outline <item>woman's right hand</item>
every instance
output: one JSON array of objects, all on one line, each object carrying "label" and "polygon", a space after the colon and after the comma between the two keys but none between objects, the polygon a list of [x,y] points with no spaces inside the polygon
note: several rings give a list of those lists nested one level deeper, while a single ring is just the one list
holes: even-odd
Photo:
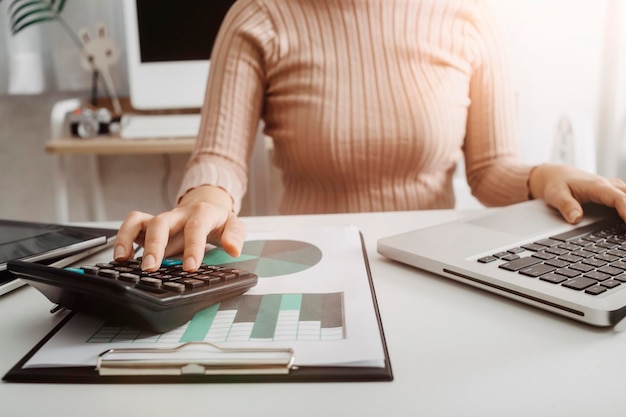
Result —
[{"label": "woman's right hand", "polygon": [[239,257],[246,234],[245,225],[231,210],[232,201],[229,195],[222,189],[210,186],[201,186],[190,191],[183,197],[176,208],[155,216],[150,214],[136,211],[129,213],[122,224],[117,235],[114,252],[114,260],[122,261],[136,256],[132,245],[135,243],[143,247],[142,270],[155,271],[159,268],[164,257],[183,254],[183,270],[191,272],[196,271],[204,258],[207,243],[220,246],[231,256]]}]

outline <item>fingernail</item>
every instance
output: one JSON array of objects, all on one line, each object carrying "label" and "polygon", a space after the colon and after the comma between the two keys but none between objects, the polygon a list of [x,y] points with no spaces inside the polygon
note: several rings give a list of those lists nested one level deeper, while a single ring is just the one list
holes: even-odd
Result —
[{"label": "fingernail", "polygon": [[570,222],[575,222],[579,220],[581,216],[581,212],[578,210],[573,210],[569,212],[568,217],[568,218]]},{"label": "fingernail", "polygon": [[147,270],[151,269],[155,267],[156,263],[155,257],[153,255],[149,254],[149,255],[144,256],[142,260],[142,270]]},{"label": "fingernail", "polygon": [[115,247],[114,252],[114,259],[117,260],[118,260],[124,257],[125,255],[125,250],[123,246],[119,245]]},{"label": "fingernail", "polygon": [[185,270],[189,270],[196,269],[196,262],[195,258],[190,256],[186,258],[184,264],[184,268]]}]

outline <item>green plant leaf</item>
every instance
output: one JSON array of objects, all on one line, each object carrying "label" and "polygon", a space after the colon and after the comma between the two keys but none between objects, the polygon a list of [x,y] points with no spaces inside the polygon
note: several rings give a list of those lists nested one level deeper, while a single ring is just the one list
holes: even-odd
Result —
[{"label": "green plant leaf", "polygon": [[56,20],[66,4],[66,0],[13,0],[8,7],[8,12],[10,20],[11,31],[13,35],[32,25],[42,22]]}]

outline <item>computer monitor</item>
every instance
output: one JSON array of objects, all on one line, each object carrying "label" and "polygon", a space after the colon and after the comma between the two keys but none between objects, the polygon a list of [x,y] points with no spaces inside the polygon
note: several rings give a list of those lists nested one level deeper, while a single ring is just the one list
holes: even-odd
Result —
[{"label": "computer monitor", "polygon": [[202,107],[209,68],[209,60],[215,38],[224,16],[235,0],[124,0],[124,17],[129,85],[131,105],[138,110],[195,108]]}]

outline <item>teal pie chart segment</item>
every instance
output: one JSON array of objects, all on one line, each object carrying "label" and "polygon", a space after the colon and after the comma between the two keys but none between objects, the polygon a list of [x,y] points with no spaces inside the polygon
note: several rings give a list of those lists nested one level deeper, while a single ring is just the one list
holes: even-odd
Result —
[{"label": "teal pie chart segment", "polygon": [[230,256],[220,248],[213,249],[206,254],[203,263],[220,265],[247,270],[256,274],[261,278],[273,277],[297,273],[305,270],[317,264],[322,258],[322,251],[316,246],[306,242],[290,240],[253,240],[244,242],[241,256],[236,258]]}]

